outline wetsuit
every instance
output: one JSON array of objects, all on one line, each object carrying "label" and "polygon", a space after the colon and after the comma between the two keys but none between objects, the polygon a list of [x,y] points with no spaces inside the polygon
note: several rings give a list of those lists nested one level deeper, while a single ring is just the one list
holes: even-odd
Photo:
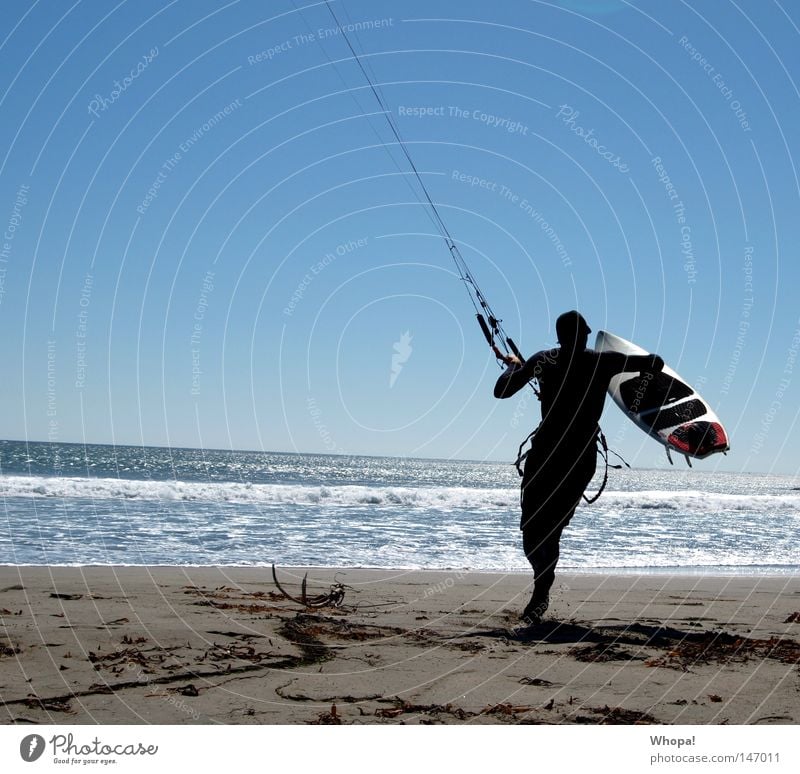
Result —
[{"label": "wetsuit", "polygon": [[596,441],[607,388],[613,375],[626,371],[660,371],[664,362],[656,355],[630,356],[584,349],[575,353],[562,347],[536,353],[521,366],[512,365],[498,379],[494,393],[497,398],[509,398],[535,377],[538,381],[541,401],[542,421],[532,440],[532,447],[525,460],[521,499],[523,547],[534,572],[535,584],[532,604],[547,601],[559,555],[559,541],[596,469]]}]

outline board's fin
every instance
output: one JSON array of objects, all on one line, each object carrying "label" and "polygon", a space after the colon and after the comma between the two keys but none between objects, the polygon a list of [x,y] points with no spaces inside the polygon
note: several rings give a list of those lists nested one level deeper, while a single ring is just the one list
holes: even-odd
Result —
[{"label": "board's fin", "polygon": [[665,449],[667,458],[670,464],[674,465],[671,455],[670,447],[665,445]]},{"label": "board's fin", "polygon": [[688,466],[690,468],[692,468],[692,465],[690,457],[688,455],[684,455],[685,458]]}]

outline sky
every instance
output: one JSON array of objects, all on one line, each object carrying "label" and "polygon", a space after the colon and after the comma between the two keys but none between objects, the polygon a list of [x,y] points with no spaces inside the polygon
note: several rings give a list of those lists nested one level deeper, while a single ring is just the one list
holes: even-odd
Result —
[{"label": "sky", "polygon": [[[2,438],[29,440],[502,460],[514,459],[518,443],[538,422],[539,406],[530,390],[504,402],[491,397],[498,369],[475,321],[471,302],[388,123],[324,2],[46,1],[9,4],[0,27],[0,282]],[[417,168],[478,284],[525,355],[554,345],[556,315],[577,307],[595,330],[610,330],[661,356],[708,399],[729,431],[732,451],[694,464],[701,469],[799,473],[800,307],[797,303],[800,183],[795,155],[800,127],[800,11],[793,3],[761,1],[504,0],[500,2],[337,0],[331,4],[398,127]],[[602,424],[612,446],[641,467],[669,467],[662,447],[642,433],[608,400]]]}]

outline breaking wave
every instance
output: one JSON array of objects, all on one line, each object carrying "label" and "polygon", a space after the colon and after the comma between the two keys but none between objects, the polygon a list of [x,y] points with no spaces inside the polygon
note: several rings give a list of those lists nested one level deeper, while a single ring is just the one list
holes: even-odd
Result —
[{"label": "breaking wave", "polygon": [[[517,510],[519,502],[519,490],[515,488],[429,487],[346,485],[251,484],[240,482],[199,482],[131,480],[111,478],[45,477],[29,476],[0,476],[0,496],[7,498],[23,497],[104,500],[127,500],[245,504],[267,507],[275,506],[382,507],[421,509],[445,512],[456,510]],[[634,492],[606,491],[597,503],[585,508],[597,511],[610,512],[632,509],[714,515],[720,512],[743,511],[751,513],[800,513],[800,495],[742,494],[709,493],[694,490],[684,491],[649,490]]]}]

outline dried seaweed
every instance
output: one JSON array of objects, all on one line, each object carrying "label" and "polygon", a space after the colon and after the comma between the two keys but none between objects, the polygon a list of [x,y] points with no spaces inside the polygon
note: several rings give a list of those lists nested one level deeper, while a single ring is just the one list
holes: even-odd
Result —
[{"label": "dried seaweed", "polygon": [[336,704],[332,704],[330,712],[321,713],[316,720],[310,721],[309,724],[314,725],[341,725],[343,722],[337,712]]},{"label": "dried seaweed", "polygon": [[459,650],[471,653],[476,653],[481,652],[486,649],[486,646],[480,643],[474,642],[445,642],[445,646],[455,650]]},{"label": "dried seaweed", "polygon": [[[168,648],[159,648],[141,649],[136,647],[118,648],[107,653],[88,652],[88,659],[94,665],[95,669],[107,668],[114,674],[119,674],[133,665],[140,667],[142,672],[150,674],[157,668],[172,670],[176,669],[177,665],[164,663],[167,658],[172,655],[170,651],[180,650],[179,645]],[[123,640],[123,644],[132,644],[132,640],[126,636]]]},{"label": "dried seaweed", "polygon": [[264,638],[268,639],[267,635],[249,632],[242,632],[218,630],[208,630],[207,633],[211,635],[216,635],[245,640],[260,638]]},{"label": "dried seaweed", "polygon": [[34,709],[39,709],[50,712],[57,712],[72,713],[73,711],[69,700],[59,699],[41,699],[34,694],[31,694],[22,702],[27,706]]},{"label": "dried seaweed", "polygon": [[376,710],[375,715],[381,718],[393,719],[403,714],[410,713],[433,715],[445,714],[450,715],[460,720],[464,720],[477,715],[478,713],[465,710],[459,707],[455,707],[449,703],[445,705],[433,704],[413,704],[397,697],[389,700],[394,704],[394,707],[388,708],[380,708]]},{"label": "dried seaweed", "polygon": [[207,650],[201,660],[208,658],[217,661],[236,659],[256,663],[274,654],[257,652],[252,646],[236,643],[228,645],[221,645],[214,643],[211,649]]},{"label": "dried seaweed", "polygon": [[501,703],[487,706],[478,712],[468,710],[449,704],[414,704],[394,696],[390,701],[395,705],[393,707],[379,708],[374,712],[377,717],[385,719],[393,719],[409,713],[437,717],[441,715],[447,715],[460,720],[465,720],[482,716],[498,716],[514,720],[519,720],[518,715],[531,713],[539,708],[532,705],[513,705],[509,703]]},{"label": "dried seaweed", "polygon": [[29,706],[32,700],[35,706],[62,704],[67,703],[73,699],[101,694],[114,694],[127,689],[139,689],[146,685],[163,685],[200,677],[204,679],[224,675],[248,673],[301,665],[302,661],[296,658],[288,658],[278,662],[263,664],[246,664],[221,670],[208,671],[200,673],[189,671],[173,674],[149,677],[145,684],[139,679],[120,682],[112,684],[104,683],[92,683],[87,690],[72,691],[68,694],[40,700],[38,704],[30,697],[23,699],[0,699],[0,707],[9,707],[22,704]]},{"label": "dried seaweed", "polygon": [[521,684],[528,685],[544,687],[550,687],[554,685],[553,683],[547,680],[539,678],[522,677],[518,682]]},{"label": "dried seaweed", "polygon": [[788,664],[800,664],[800,643],[793,640],[774,637],[764,639],[737,637],[724,633],[705,633],[701,638],[683,641],[676,644],[662,656],[650,659],[644,663],[648,666],[687,669],[693,666],[715,663],[724,664],[737,662],[744,663],[752,659],[771,659]]},{"label": "dried seaweed", "polygon": [[129,623],[129,620],[126,616],[121,618],[117,619],[103,623],[101,628],[104,627],[114,626],[118,626],[124,624]]},{"label": "dried seaweed", "polygon": [[233,610],[243,613],[252,615],[262,613],[284,612],[284,609],[278,606],[272,605],[255,603],[233,602],[220,601],[212,599],[205,599],[192,603],[196,605],[212,607],[219,610]]},{"label": "dried seaweed", "polygon": [[303,654],[302,658],[287,658],[285,666],[306,666],[320,663],[334,658],[331,650],[310,631],[305,620],[306,616],[298,614],[294,620],[285,621],[278,632],[291,642],[299,647]]},{"label": "dried seaweed", "polygon": [[657,719],[647,713],[618,707],[611,708],[606,705],[602,708],[589,708],[589,711],[596,717],[589,717],[581,715],[577,716],[575,720],[578,724],[616,725],[655,724],[660,723]]},{"label": "dried seaweed", "polygon": [[289,683],[275,688],[275,693],[280,697],[289,701],[324,703],[330,702],[334,704],[337,702],[341,703],[360,704],[368,701],[383,700],[383,694],[371,694],[362,696],[342,695],[332,695],[321,697],[314,697],[299,693],[287,693],[286,690],[297,681],[292,679]]},{"label": "dried seaweed", "polygon": [[123,644],[133,645],[134,644],[141,644],[147,642],[147,638],[143,636],[135,637],[135,638],[128,635],[124,635],[122,640]]},{"label": "dried seaweed", "polygon": [[284,599],[284,595],[271,591],[259,591],[249,592],[242,589],[227,586],[223,586],[210,590],[204,587],[190,586],[183,586],[183,594],[201,596],[211,599],[255,599],[259,600],[268,599],[276,601]]},{"label": "dried seaweed", "polygon": [[113,694],[116,687],[113,687],[106,683],[92,683],[89,687],[88,691],[74,694],[75,696],[79,696],[95,694]]},{"label": "dried seaweed", "polygon": [[578,661],[594,663],[600,663],[614,661],[619,661],[642,660],[643,657],[622,649],[618,646],[614,644],[595,643],[590,645],[575,647],[569,649],[568,653]]},{"label": "dried seaweed", "polygon": [[483,715],[498,715],[516,718],[517,715],[522,713],[526,714],[536,710],[538,708],[530,705],[513,705],[506,703],[501,703],[487,707],[478,714]]},{"label": "dried seaweed", "polygon": [[345,620],[310,614],[297,614],[294,623],[297,628],[302,628],[304,634],[316,638],[323,636],[338,640],[363,641],[378,639],[383,637],[404,634],[405,630],[395,627],[387,627],[365,624],[355,624]]}]

